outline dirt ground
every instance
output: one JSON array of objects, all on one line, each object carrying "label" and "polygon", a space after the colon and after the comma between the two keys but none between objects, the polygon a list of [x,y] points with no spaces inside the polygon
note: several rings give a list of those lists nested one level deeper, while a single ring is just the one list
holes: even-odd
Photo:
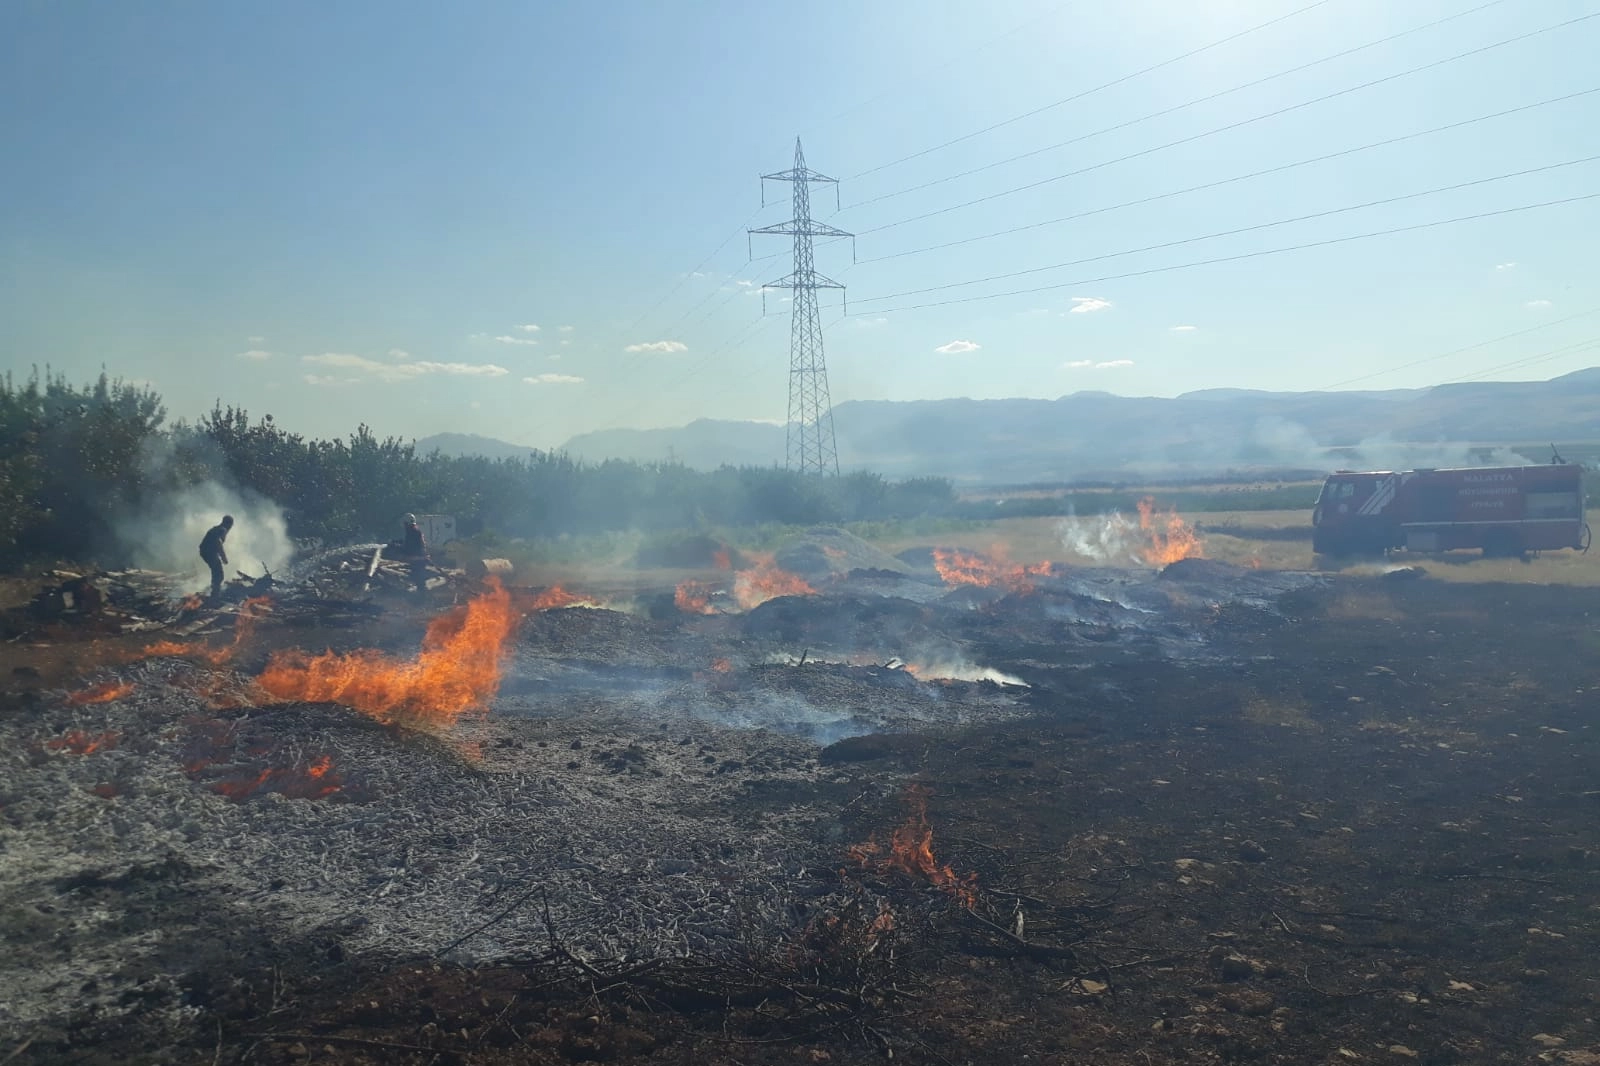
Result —
[{"label": "dirt ground", "polygon": [[[725,1066],[813,1063],[1426,1063],[1599,1063],[1600,800],[1595,719],[1600,589],[1528,583],[1473,583],[1377,573],[1336,575],[1274,600],[1195,606],[1206,623],[1207,655],[1086,654],[1109,630],[1013,615],[989,626],[980,607],[960,618],[961,646],[988,666],[1026,680],[1025,716],[851,737],[798,756],[791,737],[770,745],[790,774],[734,772],[729,834],[756,836],[792,810],[826,811],[831,827],[799,868],[774,858],[795,897],[818,902],[795,913],[788,935],[710,957],[593,958],[570,949],[561,931],[521,957],[464,965],[437,951],[406,956],[345,951],[335,939],[285,937],[242,921],[231,935],[186,942],[179,923],[145,964],[174,982],[184,1024],[73,1009],[85,989],[61,982],[61,1022],[0,1031],[0,1063],[689,1063]],[[193,873],[177,862],[82,872],[29,914],[10,910],[0,940],[26,941],[76,909],[110,909],[154,929],[199,901]],[[74,672],[107,660],[108,644],[4,649],[5,715],[29,716]],[[850,848],[925,824],[945,885]],[[547,622],[524,633],[525,649],[591,654],[602,638]],[[349,646],[402,644],[422,623],[418,617],[328,638]],[[632,654],[668,630],[629,622],[607,637]],[[694,639],[733,641],[731,624],[713,620]],[[520,892],[512,907],[538,909],[538,896]],[[739,638],[755,648],[755,623],[743,621]],[[0,827],[15,796],[0,796]]]}]

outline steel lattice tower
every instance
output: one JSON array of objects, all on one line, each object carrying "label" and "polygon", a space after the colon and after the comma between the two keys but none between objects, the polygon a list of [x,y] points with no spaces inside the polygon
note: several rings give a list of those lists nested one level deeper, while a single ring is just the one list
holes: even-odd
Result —
[{"label": "steel lattice tower", "polygon": [[789,383],[786,468],[804,473],[839,474],[838,462],[816,290],[829,287],[843,291],[844,286],[814,271],[812,237],[854,237],[848,233],[811,219],[808,186],[812,183],[832,183],[837,195],[837,180],[808,169],[797,137],[793,169],[762,175],[763,201],[766,180],[785,181],[792,184],[793,217],[787,222],[747,231],[752,234],[793,236],[793,271],[785,277],[764,285],[762,289],[784,288],[792,291],[791,360]]}]

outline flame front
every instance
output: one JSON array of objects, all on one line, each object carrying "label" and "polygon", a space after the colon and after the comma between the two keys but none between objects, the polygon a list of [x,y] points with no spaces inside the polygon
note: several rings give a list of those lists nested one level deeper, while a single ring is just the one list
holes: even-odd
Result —
[{"label": "flame front", "polygon": [[1204,557],[1203,543],[1195,529],[1172,509],[1165,513],[1157,512],[1154,497],[1146,497],[1137,502],[1140,528],[1150,537],[1150,545],[1141,549],[1146,561],[1153,565],[1164,566],[1184,559]]},{"label": "flame front", "polygon": [[768,600],[783,596],[801,596],[816,595],[816,590],[802,578],[778,567],[771,557],[761,557],[752,569],[741,571],[735,577],[733,593],[736,601],[742,609],[749,610]]},{"label": "flame front", "polygon": [[958,877],[948,865],[940,865],[934,857],[932,849],[932,830],[927,817],[927,787],[914,785],[907,791],[912,810],[907,822],[893,832],[887,853],[874,839],[847,849],[851,857],[866,867],[880,873],[896,870],[908,875],[924,878],[955,897],[966,909],[971,909],[977,901],[976,874]]},{"label": "flame front", "polygon": [[1034,590],[1034,578],[1051,576],[1054,572],[1053,564],[1047,561],[1029,566],[1011,564],[1004,559],[1004,553],[996,550],[993,558],[944,549],[933,549],[935,567],[944,583],[951,586],[999,587],[1014,593],[1027,593]]},{"label": "flame front", "polygon": [[689,614],[710,614],[715,613],[709,599],[715,590],[711,585],[702,582],[686,581],[677,586],[674,597],[674,603],[679,611]]},{"label": "flame front", "polygon": [[291,767],[268,767],[251,776],[225,778],[210,782],[207,786],[213,791],[237,802],[242,802],[264,792],[274,792],[291,799],[319,800],[340,792],[343,788],[343,780],[333,772],[332,758],[323,754],[313,760],[303,768]]},{"label": "flame front", "polygon": [[114,680],[109,680],[69,694],[67,698],[69,703],[76,705],[86,705],[110,702],[132,694],[136,686],[130,682]]},{"label": "flame front", "polygon": [[98,750],[106,750],[116,747],[121,735],[114,731],[92,734],[82,730],[72,729],[57,737],[46,742],[46,748],[55,751],[65,751],[72,754],[85,755]]},{"label": "flame front", "polygon": [[528,612],[549,610],[581,605],[589,606],[595,604],[591,598],[568,591],[562,585],[556,585],[532,596],[519,595],[517,606],[523,611]]},{"label": "flame front", "polygon": [[334,702],[349,706],[384,723],[436,730],[448,729],[463,713],[485,709],[498,690],[501,678],[501,659],[519,621],[508,591],[492,578],[486,591],[461,608],[435,618],[424,636],[421,653],[414,661],[397,661],[372,649],[343,654],[327,651],[311,658],[299,650],[276,653],[258,680],[260,687],[278,699]]}]

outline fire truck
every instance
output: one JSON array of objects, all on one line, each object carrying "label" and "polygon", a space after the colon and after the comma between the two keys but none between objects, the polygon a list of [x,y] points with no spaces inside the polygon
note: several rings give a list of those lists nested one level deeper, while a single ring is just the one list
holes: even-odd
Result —
[{"label": "fire truck", "polygon": [[1549,465],[1402,471],[1335,472],[1326,479],[1312,514],[1314,552],[1330,555],[1382,554],[1397,548],[1412,552],[1437,552],[1479,548],[1485,556],[1518,557],[1532,551],[1563,549],[1588,550],[1591,535],[1586,521],[1582,465],[1554,461]]}]

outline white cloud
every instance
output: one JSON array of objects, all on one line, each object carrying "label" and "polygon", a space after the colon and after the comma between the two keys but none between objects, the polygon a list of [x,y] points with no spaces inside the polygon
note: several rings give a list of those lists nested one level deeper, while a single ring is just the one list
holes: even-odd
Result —
[{"label": "white cloud", "polygon": [[1547,299],[1535,299],[1526,302],[1524,306],[1529,309],[1538,310],[1542,310],[1547,309],[1553,306],[1552,301]]},{"label": "white cloud", "polygon": [[404,350],[396,348],[391,348],[387,354],[391,359],[403,361],[411,359],[410,353]]},{"label": "white cloud", "polygon": [[1062,364],[1062,369],[1113,369],[1134,366],[1135,362],[1130,359],[1120,359],[1101,361],[1085,359],[1066,362]]},{"label": "white cloud", "polygon": [[853,319],[855,327],[865,329],[876,328],[887,324],[890,320],[886,317],[875,317],[873,318],[857,318]]},{"label": "white cloud", "polygon": [[[562,339],[560,342],[561,346],[569,346],[572,342],[568,339]],[[560,356],[554,356],[557,358]]]},{"label": "white cloud", "polygon": [[308,355],[300,357],[302,362],[318,366],[365,370],[370,371],[390,368],[385,365],[358,355],[345,353],[324,353],[317,355]]},{"label": "white cloud", "polygon": [[1072,306],[1067,313],[1092,313],[1110,308],[1113,304],[1108,300],[1097,297],[1071,297]]},{"label": "white cloud", "polygon": [[272,353],[267,351],[256,349],[246,351],[237,353],[236,358],[249,360],[260,361],[268,360],[272,357]]},{"label": "white cloud", "polygon": [[266,339],[264,336],[251,336],[247,338],[247,342],[253,345],[257,345],[265,343]]},{"label": "white cloud", "polygon": [[354,378],[343,378],[333,375],[306,374],[302,377],[305,383],[314,386],[336,386],[354,384],[358,381]]},{"label": "white cloud", "polygon": [[540,342],[535,339],[523,338],[507,335],[500,335],[492,338],[495,342],[513,345],[534,346]]},{"label": "white cloud", "polygon": [[522,379],[525,384],[535,385],[548,384],[554,384],[558,385],[583,383],[585,379],[578,376],[553,373],[545,373],[526,377]]},{"label": "white cloud", "polygon": [[475,400],[470,402],[469,407],[474,410],[481,409],[481,402]]},{"label": "white cloud", "polygon": [[571,325],[563,325],[558,327],[558,331],[564,333],[568,333],[573,331],[575,327]]},{"label": "white cloud", "polygon": [[[454,376],[498,377],[508,375],[510,370],[495,364],[471,364],[456,362],[419,361],[391,364],[348,353],[325,353],[318,355],[301,356],[301,361],[310,365],[368,373],[382,381],[392,383],[410,380],[426,375],[439,374]],[[311,384],[333,384],[333,379],[310,381],[311,374],[307,379]]]},{"label": "white cloud", "polygon": [[1515,261],[1510,261],[1498,264],[1494,267],[1498,271],[1505,271],[1513,269],[1518,265]]},{"label": "white cloud", "polygon": [[978,343],[968,340],[956,340],[937,347],[933,351],[942,354],[963,354],[978,350],[982,347]]},{"label": "white cloud", "polygon": [[541,327],[536,324],[525,324],[518,327],[522,331],[530,333],[541,332]]},{"label": "white cloud", "polygon": [[624,351],[632,353],[648,352],[653,353],[679,353],[687,350],[687,345],[677,341],[657,341],[642,343],[632,344],[625,347]]},{"label": "white cloud", "polygon": [[1198,327],[1191,325],[1176,325],[1169,328],[1169,332],[1180,333],[1186,333],[1196,331]]},{"label": "white cloud", "polygon": [[424,361],[410,364],[398,369],[414,369],[419,374],[437,373],[460,376],[473,376],[500,377],[511,373],[507,368],[494,364],[469,364],[457,362],[446,363]]}]

